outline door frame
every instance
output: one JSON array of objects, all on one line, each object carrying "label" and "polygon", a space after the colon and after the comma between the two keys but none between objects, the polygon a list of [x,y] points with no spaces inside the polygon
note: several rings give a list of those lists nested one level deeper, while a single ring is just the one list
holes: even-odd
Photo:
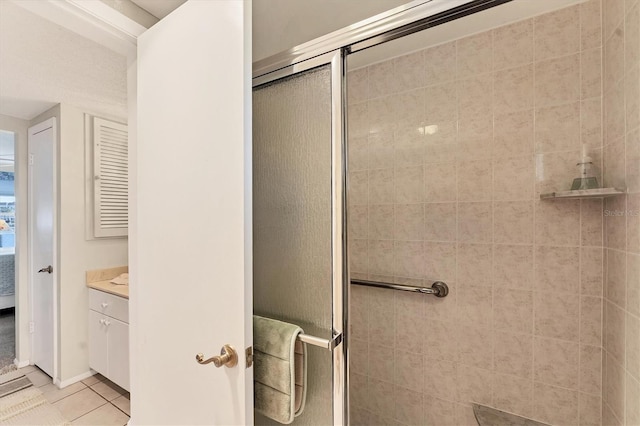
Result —
[{"label": "door frame", "polygon": [[35,309],[34,304],[34,284],[37,265],[34,264],[33,256],[34,216],[32,199],[33,195],[33,166],[31,156],[32,135],[39,133],[50,128],[52,129],[53,155],[51,159],[53,168],[52,195],[53,204],[52,209],[53,235],[52,264],[54,271],[52,275],[53,285],[53,373],[53,383],[57,385],[60,381],[58,360],[59,356],[58,340],[59,332],[59,314],[58,310],[59,286],[58,231],[58,166],[58,124],[55,116],[28,128],[27,148],[28,162],[27,216],[28,254],[29,309],[30,343],[31,348],[30,361],[33,365],[34,333],[30,331],[34,320]]}]

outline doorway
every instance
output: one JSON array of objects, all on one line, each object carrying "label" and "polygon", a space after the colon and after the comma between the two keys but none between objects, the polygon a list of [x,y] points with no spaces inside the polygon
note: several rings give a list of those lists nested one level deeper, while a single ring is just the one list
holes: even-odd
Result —
[{"label": "doorway", "polygon": [[57,278],[53,268],[56,264],[55,241],[55,175],[56,118],[51,118],[30,128],[28,136],[29,152],[29,267],[31,302],[32,362],[51,377],[55,377],[55,319]]},{"label": "doorway", "polygon": [[11,367],[16,356],[16,315],[15,308],[16,304],[15,243],[15,193],[15,163],[14,159],[15,145],[15,133],[8,131],[0,130],[0,372]]}]

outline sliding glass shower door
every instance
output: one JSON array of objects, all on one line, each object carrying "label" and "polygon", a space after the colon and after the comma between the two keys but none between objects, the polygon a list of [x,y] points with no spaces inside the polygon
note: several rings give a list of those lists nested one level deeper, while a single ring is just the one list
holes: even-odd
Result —
[{"label": "sliding glass shower door", "polygon": [[[299,425],[345,424],[346,406],[345,342],[343,342],[346,265],[344,230],[344,174],[342,101],[343,55],[339,52],[300,65],[279,71],[277,75],[254,79],[253,104],[253,172],[254,314],[296,324],[303,328],[305,334],[317,337],[318,346],[307,343],[308,362],[307,395],[304,411],[293,423]],[[255,424],[278,424],[256,413]]]}]

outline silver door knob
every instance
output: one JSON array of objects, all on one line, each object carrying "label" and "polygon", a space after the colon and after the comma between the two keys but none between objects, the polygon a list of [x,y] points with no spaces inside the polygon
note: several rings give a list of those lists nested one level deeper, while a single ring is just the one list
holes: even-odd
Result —
[{"label": "silver door knob", "polygon": [[53,271],[53,269],[51,265],[48,266],[48,267],[38,270],[38,273],[46,273],[44,272],[51,274]]}]

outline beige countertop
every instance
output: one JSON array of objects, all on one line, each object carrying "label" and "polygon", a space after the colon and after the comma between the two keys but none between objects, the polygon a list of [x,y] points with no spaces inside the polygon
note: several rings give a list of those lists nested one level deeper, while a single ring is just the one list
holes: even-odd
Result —
[{"label": "beige countertop", "polygon": [[86,272],[86,283],[87,287],[108,293],[125,298],[129,298],[129,285],[118,285],[110,283],[110,280],[118,276],[123,273],[128,273],[128,266],[96,270]]}]

